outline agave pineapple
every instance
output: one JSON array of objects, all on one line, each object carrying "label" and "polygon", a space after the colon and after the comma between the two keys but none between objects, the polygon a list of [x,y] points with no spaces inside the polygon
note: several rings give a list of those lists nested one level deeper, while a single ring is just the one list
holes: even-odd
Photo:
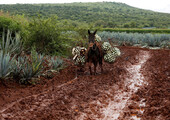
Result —
[{"label": "agave pineapple", "polygon": [[105,51],[109,51],[111,48],[111,46],[109,42],[104,42],[102,45],[102,49]]},{"label": "agave pineapple", "polygon": [[95,39],[97,42],[101,42],[102,41],[100,36],[96,34],[95,35]]},{"label": "agave pineapple", "polygon": [[107,62],[111,63],[115,61],[116,57],[121,55],[121,54],[120,50],[116,47],[112,47],[109,42],[105,42],[102,44],[102,48],[105,53],[104,56],[104,61]]},{"label": "agave pineapple", "polygon": [[72,49],[72,53],[74,57],[73,58],[75,65],[84,65],[86,61],[85,54],[86,53],[82,54],[81,53],[82,49],[85,53],[86,52],[86,48],[84,47],[80,47],[78,46]]},{"label": "agave pineapple", "polygon": [[77,65],[81,65],[79,64],[84,65],[86,61],[84,60],[86,60],[85,57],[86,56],[79,56],[81,57],[77,57],[75,61],[76,66]]},{"label": "agave pineapple", "polygon": [[104,55],[104,59],[106,63],[107,62],[111,63],[115,61],[115,57],[114,54],[110,53],[108,53]]}]

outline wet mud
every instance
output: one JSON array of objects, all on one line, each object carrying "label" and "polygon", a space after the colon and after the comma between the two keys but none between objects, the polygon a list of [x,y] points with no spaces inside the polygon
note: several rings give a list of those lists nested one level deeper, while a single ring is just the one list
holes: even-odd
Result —
[{"label": "wet mud", "polygon": [[5,120],[5,119],[12,120],[136,120],[140,119],[147,120],[157,119],[165,120],[169,119],[169,92],[170,66],[170,50],[152,50],[134,47],[123,47],[119,47],[122,54],[113,64],[103,63],[104,72],[100,74],[100,67],[97,68],[97,75],[90,75],[87,64],[85,67],[85,72],[81,73],[77,72],[76,67],[70,60],[67,60],[68,66],[59,72],[54,74],[52,78],[46,79],[48,78],[41,77],[39,84],[32,86],[21,86],[11,81],[7,83],[7,87],[0,84],[0,119]]}]

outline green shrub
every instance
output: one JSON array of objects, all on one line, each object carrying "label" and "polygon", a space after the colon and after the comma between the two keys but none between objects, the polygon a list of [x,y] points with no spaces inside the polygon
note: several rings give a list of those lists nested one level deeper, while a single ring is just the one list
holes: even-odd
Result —
[{"label": "green shrub", "polygon": [[27,29],[29,32],[26,40],[25,41],[25,47],[30,50],[32,48],[29,46],[35,46],[37,48],[36,50],[41,53],[51,54],[60,53],[60,52],[65,50],[64,44],[65,42],[61,35],[60,27],[59,29],[58,26],[58,22],[56,17],[52,17],[47,19],[43,19],[39,17],[40,18],[35,18],[30,22],[28,27]]},{"label": "green shrub", "polygon": [[21,25],[14,19],[10,16],[6,15],[2,15],[1,17],[0,15],[0,34],[3,30],[3,28],[13,30],[11,31],[16,31],[17,32],[21,30]]}]

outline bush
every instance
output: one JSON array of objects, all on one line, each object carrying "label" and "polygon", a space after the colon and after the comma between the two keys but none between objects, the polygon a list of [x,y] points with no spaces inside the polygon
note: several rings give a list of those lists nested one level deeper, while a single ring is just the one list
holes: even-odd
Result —
[{"label": "bush", "polygon": [[30,45],[31,46],[35,46],[36,47],[38,52],[42,53],[51,54],[59,53],[65,49],[64,46],[64,41],[61,35],[61,32],[57,25],[58,23],[57,19],[56,17],[52,17],[47,19],[43,19],[39,17],[40,18],[35,18],[30,22],[28,27],[27,29],[29,32],[27,39],[26,41],[25,39],[25,47],[31,49]]},{"label": "bush", "polygon": [[4,28],[7,30],[8,29],[13,30],[11,31],[16,31],[17,32],[21,30],[21,26],[15,19],[8,15],[4,14],[3,13],[0,17],[0,35],[2,33]]}]

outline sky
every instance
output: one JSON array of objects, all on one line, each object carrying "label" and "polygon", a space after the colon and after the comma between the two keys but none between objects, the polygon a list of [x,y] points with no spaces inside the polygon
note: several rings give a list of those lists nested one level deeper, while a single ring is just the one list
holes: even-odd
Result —
[{"label": "sky", "polygon": [[131,6],[144,9],[156,11],[161,12],[170,13],[170,0],[0,0],[0,4],[14,4],[18,3],[22,4],[27,3],[63,3],[80,2],[101,2],[105,1],[118,2],[125,3]]}]

